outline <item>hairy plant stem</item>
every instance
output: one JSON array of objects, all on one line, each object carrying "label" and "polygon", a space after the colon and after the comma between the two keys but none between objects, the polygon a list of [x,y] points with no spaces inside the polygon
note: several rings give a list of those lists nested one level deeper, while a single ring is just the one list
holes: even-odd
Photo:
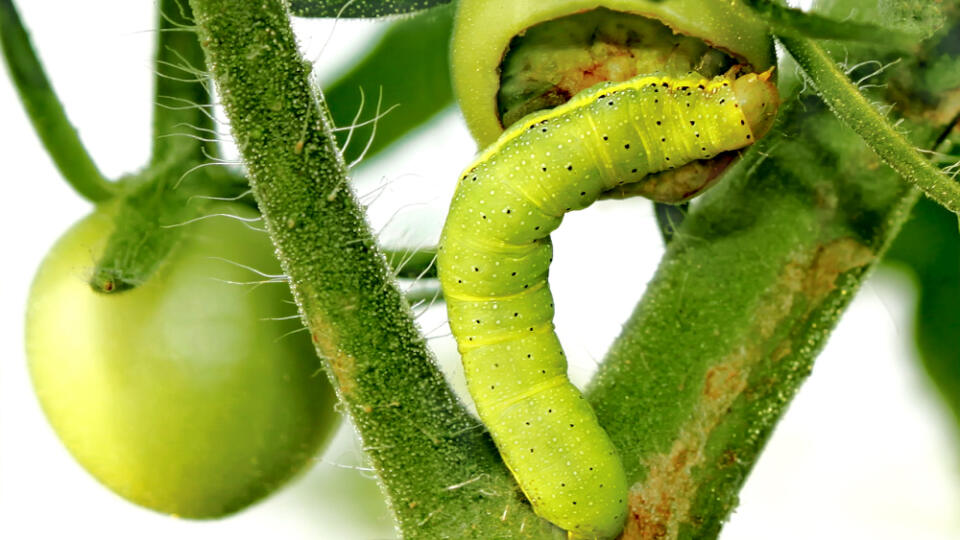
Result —
[{"label": "hairy plant stem", "polygon": [[[917,195],[814,98],[805,98],[803,106],[786,109],[776,132],[748,155],[678,228],[656,277],[588,391],[601,421],[619,447],[631,480],[631,515],[624,538],[706,538],[715,536],[737,499],[737,493],[773,427],[806,375],[842,310],[897,231]],[[429,358],[344,177],[321,98],[311,90],[280,0],[245,5],[227,0],[192,0],[208,59],[250,175],[254,191],[305,320],[346,408],[354,419],[406,538],[543,538],[561,533],[530,513],[480,426],[462,410]],[[911,143],[926,146],[937,137],[939,124],[912,122]]]},{"label": "hairy plant stem", "polygon": [[207,59],[250,176],[251,185],[304,319],[343,405],[352,418],[384,488],[403,535],[409,538],[458,538],[545,537],[558,531],[532,514],[515,489],[515,484],[480,425],[464,410],[433,363],[345,177],[344,163],[338,155],[322,96],[315,93],[308,78],[310,66],[301,59],[282,0],[251,3],[228,0],[191,0]]},{"label": "hairy plant stem", "polygon": [[43,144],[63,177],[81,196],[94,203],[111,199],[118,189],[102,175],[83,145],[75,129],[70,122],[40,63],[12,0],[0,0],[0,45],[12,80],[27,114]]},{"label": "hairy plant stem", "polygon": [[157,7],[158,26],[155,61],[152,163],[171,159],[200,163],[218,155],[215,125],[209,85],[211,85],[204,66],[204,56],[196,35],[188,0],[160,0]]},{"label": "hairy plant stem", "polygon": [[960,214],[960,184],[944,175],[917,152],[915,148],[898,132],[890,124],[850,81],[835,62],[822,47],[808,39],[785,36],[779,36],[780,40],[809,77],[825,102],[838,117],[864,139],[883,161],[937,202],[956,214]]},{"label": "hairy plant stem", "polygon": [[194,195],[233,196],[239,186],[235,178],[210,166],[218,154],[209,87],[212,83],[203,68],[204,58],[193,24],[191,11],[185,0],[160,0],[157,7],[158,27],[155,60],[153,135],[152,157],[148,167],[124,179],[122,201],[114,215],[115,227],[95,268],[89,283],[95,292],[118,293],[142,285],[164,264],[179,244],[185,230],[181,225],[205,217],[207,205],[203,199],[195,200]]},{"label": "hairy plant stem", "polygon": [[290,6],[291,11],[295,16],[310,17],[359,17],[363,18],[386,17],[415,13],[448,4],[452,0],[292,0]]},{"label": "hairy plant stem", "polygon": [[[777,421],[810,371],[815,358],[859,286],[898,233],[919,193],[881,164],[876,154],[816,98],[806,97],[781,112],[776,129],[729,172],[722,184],[704,196],[677,230],[645,295],[613,346],[587,392],[599,418],[619,448],[631,483],[631,514],[623,538],[714,538],[737,501],[738,493]],[[931,148],[956,116],[960,104],[954,98],[931,99],[905,123],[913,146]],[[912,86],[888,89],[894,96],[924,92],[922,78],[905,76],[918,67],[906,61],[887,81],[908,81]]]}]

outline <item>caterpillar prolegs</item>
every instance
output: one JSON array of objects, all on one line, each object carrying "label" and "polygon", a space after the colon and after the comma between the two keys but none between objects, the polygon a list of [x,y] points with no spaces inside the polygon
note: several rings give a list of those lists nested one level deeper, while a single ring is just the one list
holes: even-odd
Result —
[{"label": "caterpillar prolegs", "polygon": [[615,448],[581,393],[568,381],[566,360],[553,327],[554,303],[546,278],[553,253],[549,234],[559,226],[565,213],[588,206],[605,192],[625,184],[640,182],[648,175],[747,146],[769,129],[778,101],[775,87],[767,81],[769,74],[707,79],[693,73],[685,77],[641,76],[622,83],[606,83],[585,90],[563,105],[521,119],[484,152],[461,176],[441,238],[437,264],[452,329],[461,354],[470,393],[503,458],[538,515],[567,530],[573,538],[610,538],[619,532],[627,512],[627,482]]}]

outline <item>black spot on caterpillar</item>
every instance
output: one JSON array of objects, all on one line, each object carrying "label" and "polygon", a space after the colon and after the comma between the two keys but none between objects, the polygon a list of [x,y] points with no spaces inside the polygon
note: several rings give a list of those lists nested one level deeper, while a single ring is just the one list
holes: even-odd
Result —
[{"label": "black spot on caterpillar", "polygon": [[627,483],[616,450],[588,404],[566,376],[567,363],[553,327],[554,303],[546,278],[553,253],[549,234],[558,227],[566,211],[587,207],[603,193],[621,184],[641,182],[645,176],[749,145],[769,128],[778,99],[767,74],[707,80],[694,73],[685,77],[641,76],[622,83],[605,83],[584,91],[557,108],[525,117],[508,130],[462,174],[442,235],[437,264],[448,308],[450,326],[458,342],[470,392],[505,461],[538,514],[570,532],[572,537],[609,538],[619,533],[626,515]]}]

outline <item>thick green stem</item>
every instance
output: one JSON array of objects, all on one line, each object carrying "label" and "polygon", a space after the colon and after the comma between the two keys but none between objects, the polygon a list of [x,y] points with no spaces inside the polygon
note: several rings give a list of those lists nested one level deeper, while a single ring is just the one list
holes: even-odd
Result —
[{"label": "thick green stem", "polygon": [[781,36],[780,40],[804,70],[817,89],[823,100],[838,117],[855,131],[877,154],[887,164],[937,202],[955,213],[960,214],[960,184],[944,175],[927,161],[877,110],[856,88],[845,75],[834,60],[817,44],[807,39]]},{"label": "thick green stem", "polygon": [[337,152],[322,97],[311,89],[308,64],[300,57],[282,0],[239,2],[231,0],[191,0],[203,45],[241,153],[249,169],[251,185],[304,320],[338,390],[344,410],[351,415],[406,538],[456,538],[547,537],[559,532],[535,516],[521,499],[510,476],[481,426],[461,406],[431,359],[345,177],[344,165]]},{"label": "thick green stem", "polygon": [[158,16],[158,26],[155,62],[152,162],[157,163],[171,158],[183,161],[191,160],[200,162],[206,159],[205,153],[211,156],[217,156],[216,132],[210,93],[207,86],[211,84],[204,68],[204,56],[193,27],[192,15],[187,0],[160,0],[157,10]]},{"label": "thick green stem", "polygon": [[448,4],[452,0],[292,0],[290,4],[291,11],[295,16],[310,17],[358,17],[365,18],[394,16],[413,13]]},{"label": "thick green stem", "polygon": [[63,177],[80,195],[93,202],[101,202],[111,198],[116,192],[116,187],[104,178],[85,149],[54,91],[32,46],[27,33],[11,0],[0,0],[0,46],[8,66],[10,75],[34,128]]},{"label": "thick green stem", "polygon": [[[631,487],[631,516],[623,538],[714,538],[735,504],[738,492],[775,425],[807,375],[841,313],[898,232],[919,192],[909,187],[818,100],[810,97],[781,111],[778,126],[731,171],[722,183],[695,205],[676,234],[643,298],[587,391],[600,420],[621,450]],[[911,143],[929,149],[960,108],[956,99],[934,99],[908,123]],[[907,62],[887,81],[907,81],[915,87],[889,89],[893,96],[922,91],[922,78],[903,77],[918,67]]]},{"label": "thick green stem", "polygon": [[[722,189],[695,208],[681,226],[642,301],[611,350],[589,391],[599,418],[619,446],[631,482],[631,515],[626,538],[646,538],[662,529],[669,538],[713,538],[736,503],[738,491],[784,409],[812,367],[812,363],[846,305],[907,214],[916,196],[890,169],[879,169],[873,154],[864,148],[856,153],[827,111],[811,114],[793,111],[789,123],[805,132],[761,162],[745,163]],[[742,174],[749,165],[755,165],[755,174]],[[809,101],[807,111],[817,111],[817,103]],[[842,173],[830,170],[843,160]]]}]

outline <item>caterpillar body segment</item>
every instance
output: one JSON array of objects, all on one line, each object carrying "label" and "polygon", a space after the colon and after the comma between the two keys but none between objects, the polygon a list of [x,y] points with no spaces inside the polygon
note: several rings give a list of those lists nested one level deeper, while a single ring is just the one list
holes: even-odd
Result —
[{"label": "caterpillar body segment", "polygon": [[549,234],[559,226],[566,212],[583,208],[619,186],[641,182],[649,175],[747,146],[768,129],[777,104],[775,88],[767,81],[768,74],[706,79],[692,73],[686,77],[642,76],[620,83],[605,83],[587,90],[555,109],[527,116],[509,129],[461,175],[441,238],[437,264],[448,308],[450,325],[462,356],[469,390],[508,467],[538,514],[568,531],[572,538],[611,538],[620,532],[627,512],[627,482],[617,452],[587,402],[567,378],[567,363],[553,327],[554,304],[547,280],[552,251]]}]

